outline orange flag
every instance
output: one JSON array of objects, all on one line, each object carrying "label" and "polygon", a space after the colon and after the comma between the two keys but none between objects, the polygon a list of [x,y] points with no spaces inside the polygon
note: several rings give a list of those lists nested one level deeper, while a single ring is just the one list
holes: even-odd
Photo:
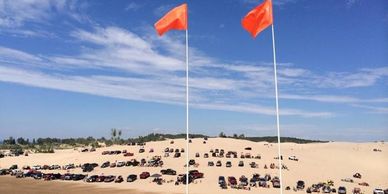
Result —
[{"label": "orange flag", "polygon": [[186,30],[187,28],[187,4],[183,4],[177,7],[176,7],[171,10],[158,21],[156,22],[154,26],[159,35],[161,36],[165,33],[170,30]]},{"label": "orange flag", "polygon": [[244,29],[248,31],[251,35],[251,36],[255,38],[258,34],[273,23],[272,8],[272,4],[271,0],[265,0],[264,2],[249,12],[242,20],[242,25]]}]

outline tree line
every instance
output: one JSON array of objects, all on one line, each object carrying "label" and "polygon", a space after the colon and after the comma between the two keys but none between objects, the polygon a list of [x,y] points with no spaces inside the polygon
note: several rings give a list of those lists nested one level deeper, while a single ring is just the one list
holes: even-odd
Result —
[{"label": "tree line", "polygon": [[[186,138],[186,134],[183,133],[179,134],[173,134],[151,133],[145,136],[139,136],[139,137],[123,139],[122,136],[122,131],[117,129],[111,129],[110,133],[111,137],[109,138],[102,137],[100,138],[89,137],[83,138],[40,138],[26,139],[22,137],[15,138],[11,137],[4,139],[0,145],[0,149],[31,149],[38,148],[44,150],[41,152],[52,152],[54,148],[58,148],[62,145],[66,145],[74,147],[90,146],[95,147],[100,147],[101,144],[105,144],[106,146],[110,146],[116,144],[124,145],[122,144],[143,143],[153,141],[162,141],[168,139],[181,139]],[[230,136],[226,135],[223,131],[217,137],[223,138],[227,138],[242,139],[257,142],[262,142],[277,143],[277,136],[253,137],[247,137],[243,134],[234,134]],[[312,140],[290,137],[281,137],[281,142],[289,142],[302,144],[309,143],[323,143],[327,141]],[[211,136],[199,134],[190,134],[188,138],[207,138]]]}]

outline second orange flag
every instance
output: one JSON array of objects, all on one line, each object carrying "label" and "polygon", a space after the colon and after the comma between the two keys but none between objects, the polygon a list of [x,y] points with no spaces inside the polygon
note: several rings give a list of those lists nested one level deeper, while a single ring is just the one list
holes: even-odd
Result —
[{"label": "second orange flag", "polygon": [[272,4],[271,0],[265,0],[265,2],[264,2],[252,10],[243,18],[242,23],[243,28],[248,31],[251,35],[253,37],[255,37],[262,31],[273,23],[272,8]]},{"label": "second orange flag", "polygon": [[187,4],[183,4],[177,7],[176,7],[171,10],[158,21],[156,22],[154,26],[159,35],[162,36],[162,35],[170,30],[186,30],[187,28]]}]

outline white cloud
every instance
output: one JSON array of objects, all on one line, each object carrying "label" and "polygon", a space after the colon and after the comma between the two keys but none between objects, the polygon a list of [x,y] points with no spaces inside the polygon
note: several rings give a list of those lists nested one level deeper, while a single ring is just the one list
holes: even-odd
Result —
[{"label": "white cloud", "polygon": [[161,6],[160,6],[155,9],[154,10],[154,15],[160,17],[158,16],[163,16],[165,14],[170,10],[176,6],[177,5],[170,4],[166,4]]},{"label": "white cloud", "polygon": [[[185,81],[184,44],[173,37],[168,36],[158,37],[147,34],[140,36],[130,31],[115,27],[108,27],[104,28],[96,28],[92,31],[78,30],[71,33],[72,37],[85,45],[79,54],[70,56],[66,55],[49,56],[45,55],[34,55],[14,49],[0,47],[0,81],[17,83],[39,87],[86,93],[96,95],[133,100],[174,104],[184,104],[185,94]],[[244,112],[267,115],[273,115],[274,107],[266,105],[263,101],[273,100],[273,68],[271,63],[265,63],[253,64],[241,62],[226,64],[208,56],[195,48],[190,48],[190,101],[193,106],[198,108]],[[341,73],[329,73],[322,75],[318,75],[306,69],[296,68],[291,63],[279,63],[280,98],[290,100],[308,100],[327,103],[387,103],[387,98],[367,99],[360,99],[349,96],[326,95],[319,92],[321,87],[346,88],[350,82],[351,72]],[[293,109],[286,107],[281,107],[281,114],[287,116],[320,117],[326,118],[336,114],[326,111],[310,111],[303,108]],[[387,68],[377,68],[375,69],[363,69],[355,73],[374,77],[375,81],[369,82],[369,86],[375,84],[378,79],[386,76]],[[330,76],[330,84],[325,80]],[[87,70],[80,74],[78,70]]]},{"label": "white cloud", "polygon": [[141,8],[143,5],[133,2],[129,3],[125,8],[125,11],[135,11]]},{"label": "white cloud", "polygon": [[352,106],[365,109],[370,110],[370,113],[374,113],[387,114],[388,112],[388,106],[385,105],[377,106],[364,105],[358,104],[352,104]]},{"label": "white cloud", "polygon": [[[72,11],[76,9],[76,0],[30,0],[26,1],[16,0],[0,0],[0,26],[5,27],[9,27],[13,28],[18,27],[23,25],[27,22],[36,22],[41,23],[45,21],[50,19],[50,17],[53,12],[62,13],[74,14]],[[78,6],[82,5],[84,4],[78,4]],[[79,17],[74,15],[73,15],[75,17]]]},{"label": "white cloud", "polygon": [[[129,78],[106,76],[71,76],[54,74],[56,75],[49,75],[41,72],[21,70],[20,69],[3,67],[0,66],[0,81],[11,82],[26,85],[53,89],[92,94],[93,95],[97,95],[140,101],[155,102],[173,104],[183,104],[184,94],[185,94],[184,87],[177,85],[169,85],[165,83],[147,79]],[[267,107],[251,104],[236,104],[200,103],[194,102],[191,107],[214,110],[224,110],[229,111],[254,113],[266,115],[274,115],[275,113],[273,107]],[[328,112],[312,112],[290,109],[282,109],[281,114],[285,116],[321,117],[328,117],[333,115]]]},{"label": "white cloud", "polygon": [[0,33],[20,37],[57,37],[54,33],[42,27],[45,26],[50,26],[50,22],[54,20],[54,18],[61,17],[61,22],[62,20],[65,24],[67,20],[76,21],[83,23],[93,23],[88,16],[81,13],[88,7],[88,3],[86,1],[72,0],[0,0]]},{"label": "white cloud", "polygon": [[388,77],[388,67],[379,67],[381,68],[369,69],[362,69],[357,72],[331,72],[326,75],[322,76],[318,76],[314,83],[322,87],[331,88],[347,88],[362,87],[366,87],[374,85],[378,80],[385,79]]},{"label": "white cloud", "polygon": [[17,50],[0,46],[0,60],[6,60],[10,62],[12,62],[16,59],[18,61],[30,62],[33,61],[41,61],[41,59],[40,58],[22,51]]},{"label": "white cloud", "polygon": [[378,98],[366,99],[362,99],[350,96],[330,95],[307,95],[287,94],[283,94],[279,97],[283,99],[296,100],[307,100],[320,102],[337,103],[384,103],[388,103],[388,99],[386,98]]},{"label": "white cloud", "polygon": [[346,0],[346,6],[349,8],[353,7],[359,0]]}]

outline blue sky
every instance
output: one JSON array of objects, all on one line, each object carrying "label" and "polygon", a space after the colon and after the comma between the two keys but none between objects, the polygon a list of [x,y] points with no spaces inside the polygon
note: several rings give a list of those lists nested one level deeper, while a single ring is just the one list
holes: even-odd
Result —
[{"label": "blue sky", "polygon": [[[28,1],[0,0],[0,139],[10,136],[39,137],[51,137],[108,136],[110,127],[122,129],[125,137],[141,135],[153,132],[185,133],[185,68],[184,31],[172,31],[159,38],[152,26],[166,11],[186,1],[162,1],[146,0],[120,1],[36,0]],[[274,0],[274,14],[280,93],[281,135],[315,139],[347,141],[367,141],[388,139],[388,50],[387,46],[388,2],[383,0],[331,0],[321,1],[299,0]],[[250,0],[222,0],[207,1],[188,1],[189,14],[190,76],[190,132],[217,135],[221,130],[228,134],[241,133],[252,136],[276,135],[272,59],[271,30],[267,29],[254,40],[241,27],[241,17],[262,1]]]}]

